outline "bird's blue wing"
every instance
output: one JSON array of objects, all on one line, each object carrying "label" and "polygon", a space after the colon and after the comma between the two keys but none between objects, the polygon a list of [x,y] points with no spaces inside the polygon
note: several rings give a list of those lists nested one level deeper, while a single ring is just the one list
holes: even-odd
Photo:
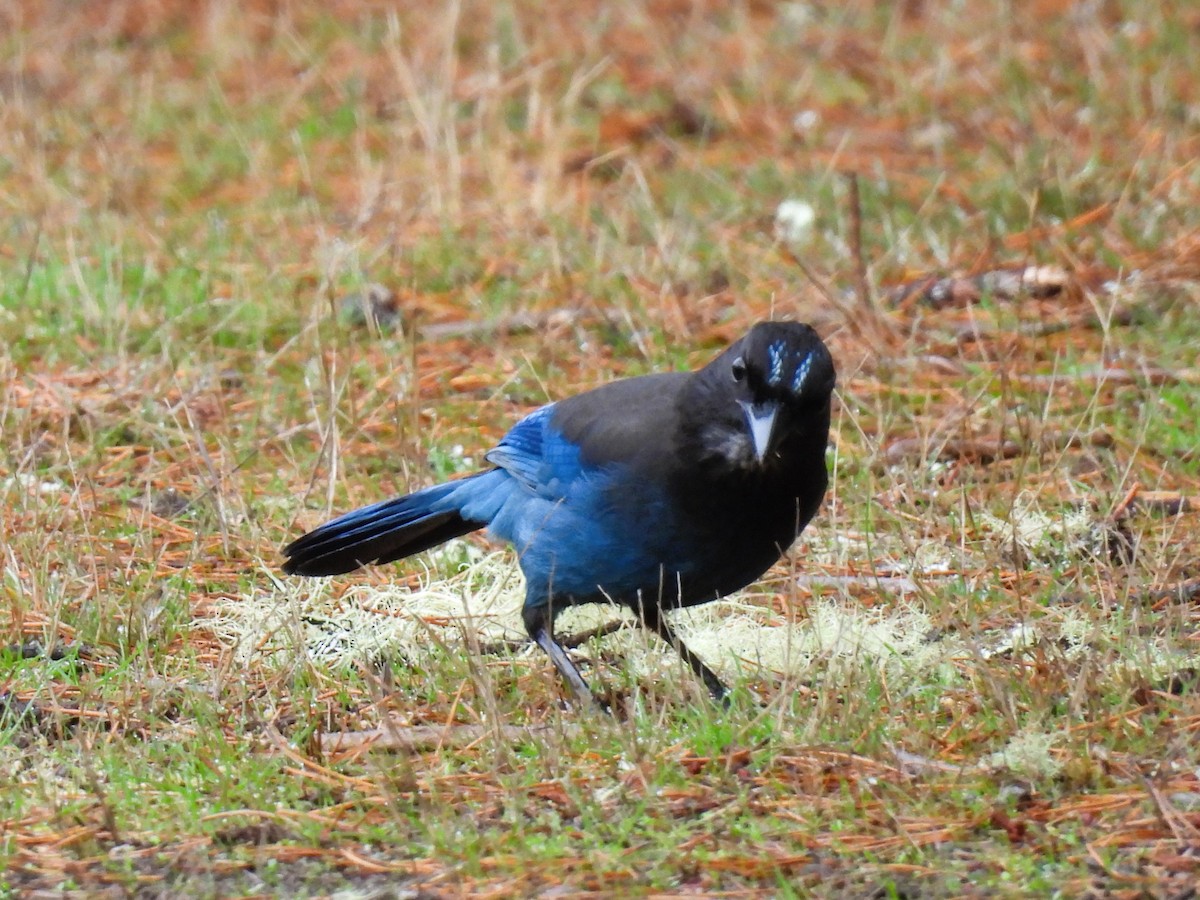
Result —
[{"label": "bird's blue wing", "polygon": [[554,404],[549,404],[540,408],[519,421],[485,457],[488,461],[505,470],[529,489],[537,491],[539,474],[543,463],[543,450],[545,425],[553,411]]},{"label": "bird's blue wing", "polygon": [[543,499],[560,500],[565,497],[571,484],[581,473],[581,453],[579,447],[561,435],[551,424],[556,404],[549,404],[540,408],[519,421],[486,456],[487,460],[507,472],[527,490]]}]

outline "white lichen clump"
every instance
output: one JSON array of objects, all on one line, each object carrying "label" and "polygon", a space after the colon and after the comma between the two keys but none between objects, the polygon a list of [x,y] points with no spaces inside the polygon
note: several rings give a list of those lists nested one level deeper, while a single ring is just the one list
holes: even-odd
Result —
[{"label": "white lichen clump", "polygon": [[1030,729],[1019,732],[1011,738],[1003,749],[991,755],[985,763],[990,768],[1006,770],[1015,774],[1038,779],[1048,779],[1057,776],[1062,769],[1062,763],[1052,755],[1053,745],[1057,739],[1056,735]]},{"label": "white lichen clump", "polygon": [[1008,553],[1050,562],[1075,556],[1090,549],[1094,541],[1096,526],[1094,514],[1086,509],[1066,509],[1053,516],[1034,506],[1033,501],[1020,497],[1014,504],[1007,520],[985,511],[979,512],[977,520],[985,533],[1000,544]]},{"label": "white lichen clump", "polygon": [[811,233],[816,219],[816,212],[812,205],[802,200],[790,199],[783,201],[778,205],[775,216],[775,225],[776,233],[780,240],[790,243],[795,243],[807,240]]}]

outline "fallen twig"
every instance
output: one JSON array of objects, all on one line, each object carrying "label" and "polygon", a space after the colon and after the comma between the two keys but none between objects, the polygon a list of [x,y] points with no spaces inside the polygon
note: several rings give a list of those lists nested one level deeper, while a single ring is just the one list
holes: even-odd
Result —
[{"label": "fallen twig", "polygon": [[1183,603],[1192,602],[1200,598],[1200,578],[1193,578],[1171,585],[1162,585],[1149,588],[1141,598],[1146,602],[1153,605],[1172,602]]},{"label": "fallen twig", "polygon": [[912,579],[905,576],[877,575],[872,574],[843,576],[813,575],[800,574],[795,577],[795,582],[798,586],[807,588],[830,587],[848,590],[861,589],[877,589],[894,591],[903,594],[917,592],[921,587]]},{"label": "fallen twig", "polygon": [[375,729],[329,733],[320,735],[320,746],[323,753],[337,753],[370,748],[411,752],[424,752],[445,747],[461,747],[470,745],[490,735],[494,735],[505,741],[515,743],[528,739],[533,733],[549,730],[548,727],[526,727],[502,725],[490,726],[481,725],[417,726],[388,722]]},{"label": "fallen twig", "polygon": [[1091,432],[1061,431],[1044,432],[1034,443],[1023,443],[1009,439],[981,438],[949,438],[941,441],[937,436],[902,438],[891,443],[884,452],[884,464],[892,465],[908,461],[943,460],[963,460],[985,464],[1001,459],[1009,459],[1032,453],[1045,453],[1086,446],[1101,447],[1113,446],[1113,438],[1108,432],[1097,430]]}]

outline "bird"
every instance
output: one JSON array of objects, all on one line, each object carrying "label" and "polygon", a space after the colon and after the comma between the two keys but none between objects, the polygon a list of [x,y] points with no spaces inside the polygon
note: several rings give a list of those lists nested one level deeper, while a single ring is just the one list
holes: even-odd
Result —
[{"label": "bird", "polygon": [[778,561],[817,512],[828,487],[826,458],[836,371],[830,351],[810,324],[763,320],[697,371],[657,373],[617,380],[539,408],[520,419],[485,457],[491,468],[345,513],[286,545],[283,572],[305,576],[327,576],[400,560],[481,528],[513,546],[527,583],[521,618],[528,635],[546,654],[579,701],[604,707],[554,634],[555,616],[568,606],[610,602],[630,608],[641,625],[673,647],[718,702],[728,703],[727,689],[715,673],[681,641],[663,613],[719,599],[754,582]]}]

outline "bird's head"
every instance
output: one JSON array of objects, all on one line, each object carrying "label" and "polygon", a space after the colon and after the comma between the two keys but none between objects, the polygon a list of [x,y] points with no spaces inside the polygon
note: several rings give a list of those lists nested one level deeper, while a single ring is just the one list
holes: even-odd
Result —
[{"label": "bird's head", "polygon": [[783,445],[791,439],[809,433],[820,442],[822,453],[827,436],[830,401],[836,378],[832,356],[814,329],[806,324],[790,322],[765,322],[756,325],[739,341],[732,345],[706,368],[706,375],[714,387],[720,379],[724,381],[723,395],[732,396],[741,413],[740,424],[744,430],[725,450],[726,456],[745,465],[764,465],[781,452]]}]

